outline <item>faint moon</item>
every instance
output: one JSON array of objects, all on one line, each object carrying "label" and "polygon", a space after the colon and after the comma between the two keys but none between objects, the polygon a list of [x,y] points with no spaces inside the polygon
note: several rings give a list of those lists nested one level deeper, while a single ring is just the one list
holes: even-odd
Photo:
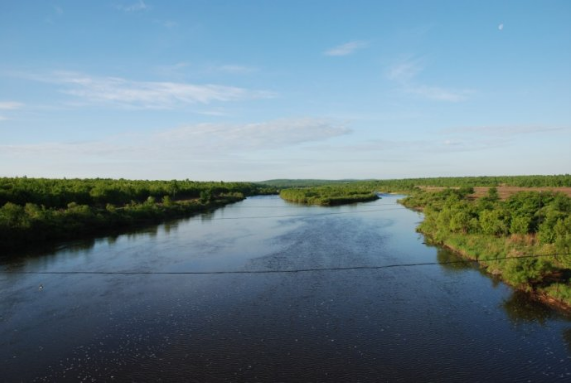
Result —
[{"label": "faint moon", "polygon": [[503,30],[504,26],[505,25],[501,23],[501,24],[498,25],[498,29],[501,30]]}]

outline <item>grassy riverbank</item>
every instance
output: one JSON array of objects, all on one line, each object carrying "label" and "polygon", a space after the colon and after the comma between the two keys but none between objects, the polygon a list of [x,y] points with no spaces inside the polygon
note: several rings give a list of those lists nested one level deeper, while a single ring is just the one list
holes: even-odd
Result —
[{"label": "grassy riverbank", "polygon": [[570,198],[562,194],[537,192],[520,192],[503,201],[500,200],[495,189],[491,189],[488,195],[478,199],[471,198],[472,188],[450,189],[436,192],[418,191],[401,201],[405,206],[422,209],[426,217],[417,230],[424,234],[433,242],[449,248],[470,259],[477,260],[488,273],[500,277],[503,281],[520,290],[525,291],[551,305],[570,311]]}]

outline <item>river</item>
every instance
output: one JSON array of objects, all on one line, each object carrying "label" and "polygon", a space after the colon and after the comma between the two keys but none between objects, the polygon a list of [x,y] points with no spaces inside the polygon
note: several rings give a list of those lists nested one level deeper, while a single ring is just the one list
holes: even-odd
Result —
[{"label": "river", "polygon": [[570,382],[570,318],[537,303],[482,273],[474,263],[460,261],[452,253],[426,244],[415,228],[423,216],[396,203],[398,196],[384,195],[379,201],[331,208],[302,206],[286,203],[276,196],[253,197],[210,213],[123,235],[61,245],[57,252],[21,254],[0,265],[0,378],[2,382],[38,381],[205,382],[331,382]]}]

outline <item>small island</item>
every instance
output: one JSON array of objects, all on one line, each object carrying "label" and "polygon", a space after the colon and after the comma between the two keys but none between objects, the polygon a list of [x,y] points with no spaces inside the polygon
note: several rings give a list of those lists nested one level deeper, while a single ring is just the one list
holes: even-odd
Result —
[{"label": "small island", "polygon": [[372,201],[379,199],[379,196],[374,191],[347,185],[349,186],[325,186],[306,188],[300,188],[284,189],[280,191],[280,197],[289,202],[305,204],[311,205],[330,206]]}]

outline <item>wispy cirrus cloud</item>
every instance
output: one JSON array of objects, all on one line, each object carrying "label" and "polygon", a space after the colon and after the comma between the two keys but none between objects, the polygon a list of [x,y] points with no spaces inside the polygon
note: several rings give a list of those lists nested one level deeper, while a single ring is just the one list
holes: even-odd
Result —
[{"label": "wispy cirrus cloud", "polygon": [[32,75],[27,77],[34,80],[49,83],[57,84],[62,87],[61,92],[79,98],[82,102],[90,104],[109,104],[121,107],[149,109],[171,109],[182,105],[197,104],[207,104],[215,102],[223,102],[258,99],[263,99],[275,97],[274,93],[262,90],[253,90],[230,86],[211,84],[200,85],[178,82],[137,81],[117,77],[98,77],[72,72],[56,72],[49,75]]},{"label": "wispy cirrus cloud", "polygon": [[[0,111],[8,111],[20,109],[24,107],[24,104],[19,102],[11,101],[0,101]],[[0,121],[5,121],[10,119],[4,115],[0,115]]]},{"label": "wispy cirrus cloud", "polygon": [[17,102],[11,101],[0,101],[0,110],[13,110],[22,108],[24,105],[25,104]]},{"label": "wispy cirrus cloud", "polygon": [[447,134],[470,135],[506,137],[511,137],[529,134],[542,134],[549,133],[547,134],[570,133],[571,126],[545,125],[492,125],[490,126],[476,126],[460,127],[442,130],[441,132]]},{"label": "wispy cirrus cloud", "polygon": [[348,134],[352,132],[348,127],[325,120],[312,118],[301,118],[299,119],[283,119],[259,123],[243,124],[200,124],[183,127],[158,134],[154,137],[153,142],[157,142],[174,145],[178,147],[202,149],[200,151],[220,151],[241,152],[281,148],[311,142],[323,141],[335,137]]},{"label": "wispy cirrus cloud", "polygon": [[359,154],[366,154],[366,153],[398,157],[413,153],[417,154],[470,152],[486,150],[496,147],[506,146],[509,142],[505,140],[473,140],[453,138],[446,138],[437,137],[415,140],[371,140],[366,142],[344,145],[331,146],[323,145],[317,145],[310,148],[319,151],[328,151],[332,153],[342,154],[346,153]]},{"label": "wispy cirrus cloud", "polygon": [[253,73],[258,71],[258,69],[254,67],[240,65],[228,64],[227,65],[223,65],[212,67],[212,70],[231,74],[248,74]]},{"label": "wispy cirrus cloud", "polygon": [[346,56],[352,54],[358,50],[368,47],[368,43],[363,41],[351,41],[346,43],[345,43],[332,48],[324,52],[324,55],[329,56]]},{"label": "wispy cirrus cloud", "polygon": [[422,72],[425,67],[422,59],[418,58],[416,59],[408,60],[400,62],[396,64],[389,68],[387,72],[387,77],[391,80],[403,83],[407,82],[413,79],[418,73]]},{"label": "wispy cirrus cloud", "polygon": [[134,3],[125,4],[127,3],[121,4],[116,4],[115,7],[116,9],[127,12],[137,12],[149,10],[149,6],[142,0],[140,0]]},{"label": "wispy cirrus cloud", "polygon": [[404,88],[405,92],[419,96],[426,99],[434,100],[439,101],[458,102],[466,100],[467,98],[473,91],[467,90],[458,90],[450,89],[439,87],[435,87],[423,85],[415,85],[411,86],[407,86]]},{"label": "wispy cirrus cloud", "polygon": [[216,74],[241,75],[247,75],[259,72],[259,68],[253,66],[234,64],[219,64],[197,65],[192,65],[192,63],[186,62],[180,62],[175,64],[158,66],[155,71],[160,76],[168,78],[183,78],[185,74],[191,73],[196,75],[197,73],[209,75]]},{"label": "wispy cirrus cloud", "polygon": [[63,161],[67,159],[71,162],[79,156],[104,161],[118,159],[139,162],[145,162],[152,158],[159,161],[168,159],[195,160],[223,159],[232,154],[249,154],[255,151],[286,148],[310,142],[321,142],[337,136],[350,134],[352,130],[346,126],[315,118],[301,118],[297,119],[285,119],[249,124],[194,124],[156,133],[118,136],[99,141],[72,143],[57,142],[19,145],[0,145],[0,155],[47,161]]},{"label": "wispy cirrus cloud", "polygon": [[453,102],[460,102],[466,100],[474,91],[466,89],[457,89],[423,84],[417,80],[419,74],[423,72],[426,67],[424,58],[410,58],[412,59],[403,60],[392,66],[386,72],[387,78],[399,84],[403,92],[429,100]]}]

